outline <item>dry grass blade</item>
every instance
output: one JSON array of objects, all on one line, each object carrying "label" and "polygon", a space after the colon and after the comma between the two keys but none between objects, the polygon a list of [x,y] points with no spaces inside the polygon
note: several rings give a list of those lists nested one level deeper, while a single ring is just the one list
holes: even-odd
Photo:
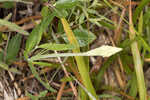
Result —
[{"label": "dry grass blade", "polygon": [[63,93],[64,88],[66,84],[64,81],[61,85],[61,87],[57,95],[57,99],[55,100],[61,100],[61,97]]},{"label": "dry grass blade", "polygon": [[[60,62],[66,76],[69,77],[69,75],[62,61],[60,57],[58,57],[59,62]],[[77,91],[72,82],[69,82],[70,85],[72,89],[75,96],[77,97]],[[56,50],[55,53],[57,53]]]}]

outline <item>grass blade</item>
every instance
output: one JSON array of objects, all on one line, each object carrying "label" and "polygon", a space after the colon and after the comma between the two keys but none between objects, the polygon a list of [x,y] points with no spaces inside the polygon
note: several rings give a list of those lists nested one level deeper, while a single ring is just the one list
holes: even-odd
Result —
[{"label": "grass blade", "polygon": [[29,35],[30,34],[26,31],[25,31],[20,27],[14,23],[10,22],[9,21],[0,19],[0,25],[2,25],[6,26],[13,31],[15,31],[21,34],[25,35]]},{"label": "grass blade", "polygon": [[116,61],[114,60],[118,57],[117,56],[113,56],[109,58],[108,59],[106,62],[105,61],[102,67],[100,69],[97,75],[95,83],[96,87],[95,85],[96,89],[98,89],[99,85],[103,78],[102,78],[105,72],[113,62],[114,61]]},{"label": "grass blade", "polygon": [[49,86],[49,84],[44,82],[44,81],[41,80],[37,72],[32,63],[33,62],[28,62],[30,68],[33,74],[42,85],[50,91],[52,92],[56,92],[56,90]]},{"label": "grass blade", "polygon": [[40,48],[41,48],[49,50],[54,50],[58,51],[67,50],[71,50],[76,48],[72,45],[70,44],[62,44],[50,43],[46,43],[44,44],[43,44],[37,47]]},{"label": "grass blade", "polygon": [[141,0],[140,4],[138,6],[135,11],[133,15],[133,23],[135,24],[138,18],[138,17],[145,6],[146,5],[150,2],[150,0]]},{"label": "grass blade", "polygon": [[[144,76],[142,63],[139,50],[137,41],[133,41],[133,43],[131,45],[131,49],[133,57],[134,63],[134,67],[136,74],[138,86],[138,90],[140,98],[140,100],[146,100],[147,98],[146,88],[145,85]],[[132,16],[131,1],[132,0],[130,0],[129,13],[129,28],[130,32],[129,36],[130,34],[130,38],[132,41],[135,37],[135,33],[136,35],[135,30],[133,26],[132,17]],[[141,2],[146,1],[148,2],[150,0],[144,0]],[[138,15],[139,10],[137,13]],[[141,9],[140,7],[139,9]]]},{"label": "grass blade", "polygon": [[0,0],[0,2],[18,2],[28,4],[32,4],[34,3],[30,2],[19,0]]},{"label": "grass blade", "polygon": [[8,71],[19,74],[21,74],[21,72],[14,68],[8,68],[10,67],[6,64],[0,61],[0,68],[1,68]]},{"label": "grass blade", "polygon": [[6,60],[7,62],[15,60],[20,48],[21,40],[21,36],[22,35],[18,34],[13,37],[12,38],[8,43],[7,53],[6,58]]},{"label": "grass blade", "polygon": [[[95,90],[92,84],[88,71],[87,67],[82,56],[75,56],[76,61],[78,66],[79,72],[83,81],[83,83],[87,89],[87,90],[91,92],[91,93],[94,97],[98,98],[96,94]],[[65,31],[68,38],[69,42],[77,47],[79,47],[78,41],[76,39],[67,21],[65,18],[61,18],[61,21],[63,25]],[[72,51],[75,53],[80,53],[80,48],[77,48]],[[90,98],[91,100],[93,99],[91,98]]]}]

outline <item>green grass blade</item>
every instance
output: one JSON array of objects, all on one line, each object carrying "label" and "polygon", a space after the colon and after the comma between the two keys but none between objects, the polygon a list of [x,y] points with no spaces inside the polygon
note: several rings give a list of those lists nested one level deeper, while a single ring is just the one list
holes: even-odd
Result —
[{"label": "green grass blade", "polygon": [[32,62],[33,64],[40,65],[40,67],[43,66],[49,67],[53,65],[53,64],[46,62]]},{"label": "green grass blade", "polygon": [[[85,64],[84,59],[81,55],[81,57],[79,56],[75,56],[75,57],[79,71],[80,74],[83,81],[83,83],[89,92],[91,92],[91,93],[94,97],[98,98],[96,94],[95,90],[92,84],[88,70],[86,65]],[[68,38],[69,42],[77,47],[79,47],[78,41],[76,39],[67,21],[65,18],[61,18],[61,21],[63,25],[65,31]],[[78,49],[74,49],[73,52],[76,53],[80,53],[80,48],[76,48]],[[92,100],[92,98],[90,99]]]},{"label": "green grass blade", "polygon": [[12,40],[11,38],[9,42],[8,41],[8,46],[7,51],[6,60],[7,62],[15,60],[20,48],[21,42],[21,38],[22,38],[20,34],[15,35],[13,38],[12,36]]},{"label": "green grass blade", "polygon": [[21,72],[14,68],[8,68],[10,67],[6,64],[0,61],[0,68],[1,68],[8,71],[19,74],[21,74]]},{"label": "green grass blade", "polygon": [[142,64],[140,56],[138,49],[138,45],[137,42],[133,42],[131,45],[131,47],[134,63],[135,68],[137,79],[139,91],[140,96],[141,100],[146,100],[146,89],[145,85],[144,76]]},{"label": "green grass blade", "polygon": [[50,91],[52,92],[56,92],[56,90],[51,87],[50,87],[49,83],[47,83],[41,80],[38,74],[38,73],[34,67],[32,63],[33,62],[28,62],[30,69],[31,70],[33,74],[42,85]]},{"label": "green grass blade", "polygon": [[[139,50],[137,41],[134,41],[131,45],[131,51],[133,56],[134,66],[134,67],[136,74],[138,86],[138,89],[140,100],[145,100],[147,99],[147,95],[146,90],[144,76],[142,62]],[[129,13],[129,27],[130,33],[129,35],[131,40],[135,39],[136,32],[134,26],[133,27],[132,16],[131,2],[130,0]],[[141,2],[147,1],[147,2],[150,0],[144,0]],[[138,6],[139,7],[141,4]],[[141,9],[140,7],[139,9]],[[134,20],[134,17],[133,18]]]},{"label": "green grass blade", "polygon": [[0,2],[18,2],[28,4],[32,4],[34,3],[30,2],[19,0],[0,0]]},{"label": "green grass blade", "polygon": [[29,35],[30,34],[26,31],[25,31],[20,27],[14,23],[10,22],[6,20],[0,19],[0,25],[7,26],[10,30],[15,31],[21,34],[25,35]]},{"label": "green grass blade", "polygon": [[130,87],[129,91],[129,95],[133,97],[137,97],[136,96],[138,92],[137,86],[137,82],[136,73],[134,71],[132,74],[132,79],[130,81],[131,86]]},{"label": "green grass blade", "polygon": [[62,44],[50,43],[47,43],[43,44],[37,47],[40,48],[41,48],[49,50],[53,50],[54,52],[54,50],[59,51],[66,50],[70,50],[75,49],[75,46],[74,46],[70,44]]},{"label": "green grass blade", "polygon": [[138,35],[142,35],[143,33],[143,13],[142,11],[139,18],[138,29]]},{"label": "green grass blade", "polygon": [[145,49],[150,52],[150,47],[148,43],[147,45],[147,42],[140,36],[138,36],[138,38],[144,48]]},{"label": "green grass blade", "polygon": [[96,87],[95,85],[96,89],[98,89],[99,85],[103,78],[102,78],[104,74],[104,73],[110,65],[111,63],[112,65],[112,63],[117,57],[118,56],[113,56],[109,58],[108,59],[106,62],[105,61],[102,67],[100,69],[97,75],[95,83]]},{"label": "green grass blade", "polygon": [[63,9],[68,9],[72,8],[78,4],[79,0],[59,0],[54,4],[56,8]]},{"label": "green grass blade", "polygon": [[86,90],[88,89],[84,87],[76,78],[72,77],[78,84],[88,95],[91,99],[92,100],[99,100],[93,96],[90,91]]},{"label": "green grass blade", "polygon": [[135,11],[133,15],[133,23],[136,24],[136,22],[138,18],[138,17],[145,6],[146,5],[150,2],[150,0],[141,0],[140,4],[138,6]]}]

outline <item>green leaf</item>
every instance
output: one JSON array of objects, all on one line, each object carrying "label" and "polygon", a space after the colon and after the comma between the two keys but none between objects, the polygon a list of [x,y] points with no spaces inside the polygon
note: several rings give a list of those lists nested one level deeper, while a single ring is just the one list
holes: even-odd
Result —
[{"label": "green leaf", "polygon": [[68,12],[64,9],[55,9],[54,7],[54,11],[56,12],[54,12],[56,17],[60,18],[64,18],[68,16]]},{"label": "green leaf", "polygon": [[20,27],[14,23],[10,22],[6,20],[0,19],[0,25],[2,25],[6,26],[13,31],[15,31],[19,33],[25,35],[27,35],[30,34],[26,31],[25,31]]},{"label": "green leaf", "polygon": [[100,47],[89,51],[85,53],[88,55],[86,56],[96,56],[109,57],[114,54],[121,51],[123,49],[120,48],[109,46],[104,45]]},{"label": "green leaf", "polygon": [[40,92],[41,93],[37,96],[40,97],[38,98],[45,97],[48,92],[49,91],[44,91]]},{"label": "green leaf", "polygon": [[77,5],[79,2],[78,0],[59,0],[55,3],[55,7],[61,9],[70,9]]},{"label": "green leaf", "polygon": [[106,46],[104,45],[100,47],[89,51],[88,52],[78,53],[61,53],[57,54],[59,53],[55,54],[48,54],[44,55],[38,54],[34,56],[27,60],[30,61],[31,61],[43,59],[53,57],[62,57],[77,56],[97,56],[108,57],[115,54],[116,53],[121,51],[123,49],[119,48],[110,46]]},{"label": "green leaf", "polygon": [[65,77],[60,80],[62,82],[68,82],[73,81],[73,78],[71,77]]},{"label": "green leaf", "polygon": [[6,59],[7,62],[15,60],[20,48],[21,42],[21,38],[23,37],[19,34],[16,35],[12,37],[13,38],[9,40],[11,41],[8,42],[7,52]]},{"label": "green leaf", "polygon": [[42,18],[43,17],[47,17],[47,13],[51,13],[49,11],[49,8],[46,6],[44,6],[41,11]]},{"label": "green leaf", "polygon": [[114,56],[112,56],[109,58],[108,59],[105,63],[104,61],[104,64],[103,64],[98,72],[97,76],[96,77],[95,86],[97,90],[99,87],[99,85],[103,78],[103,76],[106,71],[113,62],[114,61],[118,58],[117,57],[115,54]]},{"label": "green leaf", "polygon": [[41,93],[37,96],[35,96],[27,92],[28,93],[26,93],[28,97],[29,97],[33,100],[40,100],[41,97],[45,97],[48,91],[44,91],[40,92]]},{"label": "green leaf", "polygon": [[47,28],[50,23],[53,19],[55,15],[54,14],[53,12],[52,14],[46,13],[49,14],[45,17],[44,18],[40,24],[35,27],[29,36],[29,38],[27,40],[25,49],[25,53],[28,54],[34,47],[38,45],[42,37],[43,32],[46,31]]},{"label": "green leaf", "polygon": [[131,76],[132,76],[130,81],[129,94],[130,96],[135,97],[136,97],[138,92],[138,88],[137,83],[138,85],[137,80],[136,73],[134,71]]},{"label": "green leaf", "polygon": [[131,55],[130,57],[128,54],[129,51],[125,51],[127,52],[123,51],[126,53],[122,53],[120,57],[121,59],[124,70],[125,71],[127,75],[131,75],[132,73],[132,69],[128,66],[132,64],[133,64],[133,60]]},{"label": "green leaf", "polygon": [[3,61],[4,53],[2,52],[0,52],[0,61]]},{"label": "green leaf", "polygon": [[47,43],[43,44],[37,47],[40,48],[41,48],[49,50],[53,50],[60,51],[65,50],[69,50],[76,49],[74,48],[76,47],[71,44],[62,44],[50,43]]},{"label": "green leaf", "polygon": [[84,13],[82,13],[79,18],[79,24],[81,24],[85,22],[85,17]]},{"label": "green leaf", "polygon": [[124,48],[129,48],[129,44],[130,46],[132,42],[133,43],[135,40],[126,39],[123,41],[122,42],[119,46],[119,47]]},{"label": "green leaf", "polygon": [[150,2],[150,0],[142,0],[134,12],[133,17],[133,23],[135,24],[138,18],[138,17],[145,6],[146,5]]},{"label": "green leaf", "polygon": [[59,18],[66,18],[64,17],[68,16],[68,14],[66,10],[66,9],[70,9],[77,5],[78,4],[78,0],[59,0],[54,4],[55,8],[54,8],[56,16]]},{"label": "green leaf", "polygon": [[145,50],[148,50],[146,51],[150,52],[150,47],[147,43],[141,36],[137,36],[138,41],[141,43]]},{"label": "green leaf", "polygon": [[63,26],[60,20],[59,20],[58,24],[57,33],[63,33],[64,31]]},{"label": "green leaf", "polygon": [[9,68],[8,71],[10,71],[14,73],[21,74],[23,73],[21,72],[15,68]]},{"label": "green leaf", "polygon": [[36,64],[42,66],[51,66],[54,65],[46,62],[33,62],[31,63]]},{"label": "green leaf", "polygon": [[48,0],[41,0],[44,2],[48,2]]},{"label": "green leaf", "polygon": [[102,20],[103,21],[99,21],[100,25],[102,25],[102,26],[110,29],[113,30],[116,28],[113,24],[111,24],[106,21]]},{"label": "green leaf", "polygon": [[0,61],[0,68],[4,69],[5,70],[13,72],[19,74],[21,74],[21,72],[14,68],[9,68],[8,65]]},{"label": "green leaf", "polygon": [[[96,39],[96,37],[92,32],[88,32],[88,31],[84,29],[80,30],[81,29],[76,29],[74,30],[73,31],[73,32],[76,38],[77,39],[80,46],[81,47],[86,46],[91,43]],[[63,35],[63,39],[68,43],[69,43],[67,38],[66,35]]]},{"label": "green leaf", "polygon": [[138,35],[142,35],[143,33],[143,13],[142,11],[139,18],[138,27],[138,33],[137,31]]},{"label": "green leaf", "polygon": [[119,97],[108,94],[103,94],[99,95],[99,98],[104,98],[102,99],[107,98],[108,98],[116,100],[121,100],[121,98]]},{"label": "green leaf", "polygon": [[2,7],[5,8],[9,9],[14,7],[14,3],[12,2],[4,2],[3,4],[2,2]]},{"label": "green leaf", "polygon": [[[39,65],[40,68],[48,67],[53,69],[58,68],[60,68],[60,64],[52,63],[46,62],[36,61],[38,62],[35,61],[31,63],[34,64]],[[43,72],[44,71],[40,72],[43,73]]]},{"label": "green leaf", "polygon": [[0,0],[0,2],[18,2],[28,4],[32,4],[34,3],[30,2],[19,0]]},{"label": "green leaf", "polygon": [[143,20],[144,26],[150,25],[150,8],[148,8],[143,17]]},{"label": "green leaf", "polygon": [[26,95],[30,98],[32,99],[30,100],[38,100],[39,99],[38,96],[35,96],[27,92]]}]

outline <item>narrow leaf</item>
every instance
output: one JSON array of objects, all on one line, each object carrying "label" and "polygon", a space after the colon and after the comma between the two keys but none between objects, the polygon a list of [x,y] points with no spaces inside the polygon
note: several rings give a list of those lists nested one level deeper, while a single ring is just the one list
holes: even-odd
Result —
[{"label": "narrow leaf", "polygon": [[10,22],[9,21],[0,19],[0,25],[2,25],[6,26],[13,31],[15,31],[19,33],[24,35],[28,35],[29,33],[26,31],[25,31],[20,27],[14,23]]},{"label": "narrow leaf", "polygon": [[57,54],[59,53],[55,54],[51,54],[41,55],[39,54],[30,58],[29,60],[31,60],[31,61],[43,59],[53,57],[61,57],[76,56],[97,56],[108,57],[116,53],[121,51],[123,49],[119,48],[110,46],[104,46],[106,45],[102,46],[98,48],[91,50],[87,52],[81,53],[61,53]]},{"label": "narrow leaf", "polygon": [[63,9],[68,9],[69,7],[69,9],[77,5],[78,4],[78,0],[58,0],[55,5],[56,8]]},{"label": "narrow leaf", "polygon": [[39,99],[38,96],[35,96],[27,92],[26,95],[32,100],[38,100]]},{"label": "narrow leaf", "polygon": [[103,46],[102,46],[98,48],[91,50],[86,53],[88,57],[89,56],[97,56],[108,57],[116,53],[121,51],[123,49],[119,48],[105,45]]},{"label": "narrow leaf", "polygon": [[45,43],[47,44],[43,44],[37,47],[40,48],[41,48],[49,50],[53,50],[60,51],[65,50],[69,50],[76,49],[74,48],[76,47],[71,44],[63,44],[49,43]]},{"label": "narrow leaf", "polygon": [[[86,46],[91,43],[96,39],[96,37],[92,32],[88,32],[88,31],[84,29],[80,30],[81,29],[75,29],[73,32],[80,46],[81,47]],[[69,42],[67,38],[66,35],[63,35],[63,38],[68,44]]]},{"label": "narrow leaf", "polygon": [[32,63],[33,62],[28,62],[30,68],[33,74],[42,85],[50,91],[52,92],[56,92],[56,90],[51,87],[50,86],[49,84],[41,80],[41,79],[38,74],[38,73]]},{"label": "narrow leaf", "polygon": [[19,0],[0,0],[0,2],[18,2],[28,4],[32,4],[34,3],[30,2]]},{"label": "narrow leaf", "polygon": [[138,18],[138,17],[145,6],[146,5],[150,2],[150,0],[142,0],[134,12],[133,17],[133,23],[135,24]]},{"label": "narrow leaf", "polygon": [[20,48],[21,40],[21,36],[22,35],[18,34],[13,37],[12,38],[8,43],[7,53],[6,57],[6,61],[11,61],[15,60]]},{"label": "narrow leaf", "polygon": [[62,82],[68,82],[73,81],[72,77],[65,77],[60,80]]},{"label": "narrow leaf", "polygon": [[53,64],[45,62],[33,62],[31,63],[36,64],[42,66],[52,66]]},{"label": "narrow leaf", "polygon": [[13,73],[21,74],[21,72],[14,68],[8,68],[10,67],[6,64],[0,61],[0,68],[1,68],[8,71],[15,72]]}]

